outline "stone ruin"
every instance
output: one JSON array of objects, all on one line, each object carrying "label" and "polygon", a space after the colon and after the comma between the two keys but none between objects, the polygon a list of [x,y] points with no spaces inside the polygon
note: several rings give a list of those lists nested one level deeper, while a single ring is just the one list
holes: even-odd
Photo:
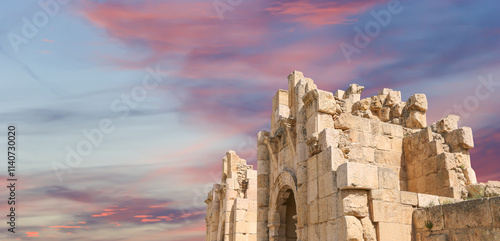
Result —
[{"label": "stone ruin", "polygon": [[278,90],[273,99],[271,122],[271,130],[258,132],[257,173],[231,150],[223,160],[223,175],[221,184],[215,184],[207,198],[207,241],[238,241],[269,240],[273,241],[308,240],[391,241],[500,240],[500,198],[488,198],[469,201],[465,199],[495,196],[500,193],[500,182],[477,183],[475,173],[471,166],[469,151],[474,145],[471,128],[458,126],[459,116],[450,115],[431,125],[427,125],[426,114],[428,104],[425,94],[415,94],[405,102],[401,102],[401,92],[385,88],[375,96],[361,99],[362,86],[353,83],[346,91],[339,90],[334,93],[317,89],[312,79],[304,77],[301,72],[295,71],[288,78],[288,90]]}]

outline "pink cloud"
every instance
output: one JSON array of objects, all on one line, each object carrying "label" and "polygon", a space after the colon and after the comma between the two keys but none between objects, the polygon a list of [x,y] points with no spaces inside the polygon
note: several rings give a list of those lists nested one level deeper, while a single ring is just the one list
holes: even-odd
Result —
[{"label": "pink cloud", "polygon": [[160,219],[142,219],[141,222],[159,222],[162,220]]},{"label": "pink cloud", "polygon": [[372,7],[376,4],[383,1],[347,1],[342,3],[338,2],[310,1],[293,1],[291,2],[281,2],[273,6],[266,9],[268,11],[272,14],[281,17],[285,21],[318,26],[326,25],[351,23],[357,19],[348,18],[349,16],[363,12]]},{"label": "pink cloud", "polygon": [[89,227],[75,226],[50,226],[50,228],[61,229],[61,228],[68,229],[89,229]]},{"label": "pink cloud", "polygon": [[29,237],[38,237],[39,235],[39,233],[37,232],[26,232],[28,238]]}]

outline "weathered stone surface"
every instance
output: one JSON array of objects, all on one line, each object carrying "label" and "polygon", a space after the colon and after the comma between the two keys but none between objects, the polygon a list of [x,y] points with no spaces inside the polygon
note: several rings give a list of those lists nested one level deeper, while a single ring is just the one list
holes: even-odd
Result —
[{"label": "weathered stone surface", "polygon": [[417,206],[418,204],[418,198],[417,193],[404,191],[401,191],[401,196],[400,196],[402,205],[403,204],[406,204],[414,206]]},{"label": "weathered stone surface", "polygon": [[488,181],[485,188],[484,192],[484,196],[489,197],[493,197],[500,196],[500,182],[498,181]]},{"label": "weathered stone surface", "polygon": [[354,216],[361,218],[369,215],[368,206],[368,192],[364,190],[342,190],[341,193],[343,210],[345,215]]},{"label": "weathered stone surface", "polygon": [[411,96],[406,103],[407,106],[409,110],[416,110],[424,112],[427,111],[428,107],[428,104],[427,99],[425,94],[415,94]]},{"label": "weathered stone surface", "polygon": [[379,167],[378,166],[378,171],[379,185],[378,183],[379,188],[398,190],[399,190],[400,187],[399,182],[399,175],[394,172],[391,168]]},{"label": "weathered stone surface", "polygon": [[458,129],[458,122],[460,119],[460,117],[455,115],[448,115],[448,116],[442,119],[436,123],[437,131],[437,132],[442,133],[448,133],[454,130]]},{"label": "weathered stone surface", "polygon": [[385,101],[385,105],[391,107],[401,102],[401,93],[400,91],[396,91],[390,90]]},{"label": "weathered stone surface", "polygon": [[396,223],[389,223],[381,222],[378,224],[379,232],[379,240],[390,240],[407,241],[411,241],[411,225],[400,224]]},{"label": "weathered stone surface", "polygon": [[363,227],[360,220],[355,217],[351,216],[345,216],[345,220],[347,229],[347,240],[358,241],[362,241],[363,239]]},{"label": "weathered stone surface", "polygon": [[361,223],[363,228],[363,240],[366,241],[375,241],[377,240],[375,227],[369,217],[365,217],[361,219]]},{"label": "weathered stone surface", "polygon": [[442,208],[444,215],[444,221],[446,228],[452,229],[467,228],[485,226],[490,226],[492,223],[491,209],[488,200],[479,199],[477,200],[468,201],[464,202],[456,203],[452,205],[443,205]]},{"label": "weathered stone surface", "polygon": [[337,184],[340,189],[347,189],[351,188],[360,189],[378,189],[378,170],[376,166],[357,163],[347,162],[339,166],[337,170]]},{"label": "weathered stone surface", "polygon": [[291,239],[315,241],[320,240],[399,240],[417,241],[430,240],[500,240],[500,198],[482,199],[470,202],[459,202],[464,198],[479,198],[500,195],[500,182],[477,183],[468,150],[474,146],[471,128],[458,126],[459,116],[450,115],[431,125],[427,125],[426,112],[429,108],[425,94],[415,94],[405,102],[401,102],[401,92],[385,88],[376,95],[360,98],[364,87],[354,84],[345,91],[340,90],[335,93],[319,90],[312,79],[304,77],[300,71],[294,71],[288,78],[289,90],[278,90],[272,102],[271,130],[259,132],[257,139],[257,172],[233,151],[227,152],[223,160],[221,184],[214,185],[207,199],[207,241],[224,240],[284,240],[286,235]]}]

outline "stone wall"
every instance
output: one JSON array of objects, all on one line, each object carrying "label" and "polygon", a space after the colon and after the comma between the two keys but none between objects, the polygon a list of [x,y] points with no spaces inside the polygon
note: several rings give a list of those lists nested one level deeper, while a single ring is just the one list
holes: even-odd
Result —
[{"label": "stone wall", "polygon": [[413,216],[413,220],[415,232],[415,241],[495,241],[500,240],[500,197],[480,199],[436,206],[428,207],[415,210]]},{"label": "stone wall", "polygon": [[218,241],[222,240],[233,241],[247,241],[256,240],[257,226],[256,224],[257,220],[257,174],[251,165],[247,165],[245,160],[238,157],[234,151],[228,151],[222,165],[223,173],[221,184],[215,184],[211,191],[208,193],[208,197],[206,201],[207,207],[206,224],[207,222],[207,230],[206,241]]},{"label": "stone wall", "polygon": [[[405,102],[401,101],[401,92],[385,88],[372,97],[360,98],[364,87],[352,83],[346,91],[339,90],[334,93],[317,89],[312,79],[304,77],[301,72],[295,71],[288,78],[288,90],[278,90],[273,99],[270,131],[258,132],[257,175],[256,185],[249,185],[246,193],[257,192],[256,213],[256,239],[264,241],[318,240],[411,241],[414,236],[412,214],[415,208],[454,202],[478,193],[500,190],[500,185],[477,184],[474,171],[471,167],[468,149],[474,147],[471,128],[458,126],[458,117],[450,115],[431,125],[427,125],[426,114],[428,103],[424,94],[414,94]],[[237,240],[253,240],[253,233],[247,233]],[[239,210],[226,207],[226,218]],[[212,231],[218,222],[210,221]],[[231,227],[231,222],[225,226]]]}]

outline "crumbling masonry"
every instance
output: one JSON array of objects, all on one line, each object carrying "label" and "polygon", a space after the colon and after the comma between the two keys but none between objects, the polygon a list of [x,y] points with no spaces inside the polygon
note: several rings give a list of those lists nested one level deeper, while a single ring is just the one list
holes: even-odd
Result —
[{"label": "crumbling masonry", "polygon": [[401,102],[401,92],[383,88],[376,96],[361,99],[362,86],[351,84],[346,91],[338,90],[335,94],[317,89],[312,79],[304,77],[301,72],[295,71],[288,78],[288,91],[279,89],[273,99],[273,113],[271,117],[271,130],[258,132],[257,173],[233,152],[229,151],[223,161],[223,175],[221,184],[215,184],[207,199],[207,241],[242,241],[265,240],[278,241],[355,240],[404,241],[409,240],[500,240],[500,198],[486,199],[470,208],[474,201],[453,203],[474,196],[492,196],[500,192],[499,183],[477,184],[475,173],[471,167],[469,149],[474,147],[471,128],[458,126],[459,116],[450,115],[431,125],[426,124],[427,100],[425,94],[415,94],[405,102]]}]

